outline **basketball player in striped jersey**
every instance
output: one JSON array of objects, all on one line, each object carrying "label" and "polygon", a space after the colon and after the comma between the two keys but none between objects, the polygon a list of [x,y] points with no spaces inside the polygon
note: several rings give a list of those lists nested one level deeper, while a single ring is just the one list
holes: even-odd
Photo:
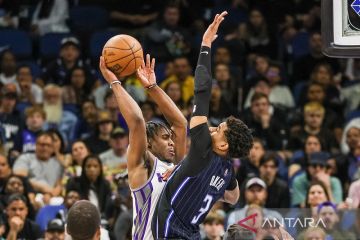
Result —
[{"label": "basketball player in striped jersey", "polygon": [[217,31],[227,12],[217,14],[204,34],[195,73],[195,87],[193,115],[190,121],[190,131],[191,143],[189,153],[169,178],[158,202],[152,221],[152,231],[155,239],[200,239],[199,226],[217,200],[222,200],[232,204],[236,203],[239,197],[239,188],[233,170],[231,158],[247,156],[252,145],[252,139],[251,130],[241,121],[233,117],[229,118],[217,127],[207,127],[212,82],[211,69],[211,45],[217,36]]},{"label": "basketball player in striped jersey", "polygon": [[103,57],[100,58],[100,69],[104,77],[112,88],[115,95],[121,113],[125,119],[129,129],[129,144],[127,156],[127,162],[129,185],[132,192],[133,202],[133,224],[132,235],[134,240],[146,240],[153,239],[151,231],[151,221],[156,204],[161,193],[165,185],[161,175],[170,169],[184,157],[186,150],[186,137],[187,121],[175,104],[156,83],[156,77],[154,72],[155,58],[150,63],[150,56],[146,55],[146,62],[137,71],[137,75],[149,94],[161,110],[171,127],[169,129],[165,124],[154,122],[150,122],[145,125],[145,122],[140,108],[137,104],[126,91],[116,77],[110,70],[106,68]]}]

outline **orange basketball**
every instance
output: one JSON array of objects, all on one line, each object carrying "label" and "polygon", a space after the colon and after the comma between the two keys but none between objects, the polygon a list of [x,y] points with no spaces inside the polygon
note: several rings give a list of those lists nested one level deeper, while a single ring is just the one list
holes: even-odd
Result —
[{"label": "orange basketball", "polygon": [[134,37],[124,34],[120,34],[122,35],[117,35],[109,39],[106,43],[103,48],[102,55],[104,57],[106,66],[118,77],[123,77],[128,76],[134,73],[141,65],[143,61],[143,52],[141,44]]}]

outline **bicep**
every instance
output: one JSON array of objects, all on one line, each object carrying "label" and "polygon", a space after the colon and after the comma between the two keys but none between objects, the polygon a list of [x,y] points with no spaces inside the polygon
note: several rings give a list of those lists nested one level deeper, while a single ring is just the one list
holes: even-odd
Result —
[{"label": "bicep", "polygon": [[143,164],[143,160],[147,146],[146,133],[145,123],[143,122],[139,122],[138,127],[135,128],[130,130],[129,137],[129,145],[127,157],[128,159],[127,166],[129,171],[131,171],[137,167]]}]

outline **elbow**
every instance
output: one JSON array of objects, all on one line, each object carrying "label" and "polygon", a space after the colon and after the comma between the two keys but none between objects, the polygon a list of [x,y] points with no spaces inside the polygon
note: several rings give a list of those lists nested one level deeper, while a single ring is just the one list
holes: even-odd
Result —
[{"label": "elbow", "polygon": [[231,192],[231,193],[227,195],[226,202],[227,202],[232,205],[235,205],[238,201],[240,196],[240,192],[238,187],[235,187],[237,188],[232,191]]}]

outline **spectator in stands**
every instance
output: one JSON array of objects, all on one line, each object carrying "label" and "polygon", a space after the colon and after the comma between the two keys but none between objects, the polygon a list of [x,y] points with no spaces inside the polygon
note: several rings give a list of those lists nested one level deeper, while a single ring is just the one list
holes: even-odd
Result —
[{"label": "spectator in stands", "polygon": [[5,155],[1,154],[0,155],[0,192],[2,192],[5,187],[5,184],[10,175],[11,175],[12,171],[12,170],[9,164],[8,160]]},{"label": "spectator in stands", "polygon": [[304,170],[306,170],[306,166],[308,165],[310,155],[315,152],[321,152],[323,147],[322,148],[323,143],[322,143],[320,138],[316,135],[308,135],[305,141],[305,144],[303,148],[305,150],[301,150],[294,152],[292,159],[290,160],[291,166],[290,164],[288,173],[289,177],[291,177],[299,171]]},{"label": "spectator in stands", "polygon": [[276,211],[270,210],[264,207],[268,196],[267,187],[264,181],[257,177],[248,180],[245,186],[245,198],[246,204],[243,208],[232,211],[228,216],[227,225],[229,226],[245,218],[247,212],[250,205],[255,204],[261,206],[265,218],[269,218],[271,219],[275,218],[279,220],[283,217]]},{"label": "spectator in stands", "polygon": [[184,102],[188,102],[188,101],[192,96],[193,98],[194,86],[194,78],[191,74],[191,67],[189,61],[186,57],[176,57],[174,61],[174,74],[169,77],[162,82],[160,86],[161,86],[161,88],[165,89],[165,87],[168,83],[169,82],[175,81],[180,83],[182,91],[182,97]]},{"label": "spectator in stands", "polygon": [[264,144],[262,140],[258,138],[255,137],[253,140],[253,145],[251,149],[250,150],[249,157],[247,158],[241,159],[241,164],[236,177],[238,181],[239,186],[241,186],[244,181],[245,180],[252,177],[259,176],[259,169],[261,158],[264,156],[265,152]]},{"label": "spectator in stands", "polygon": [[360,140],[358,140],[355,146],[348,155],[346,161],[348,166],[347,171],[348,176],[347,174],[348,179],[350,182],[360,179],[360,164],[359,166],[360,160]]},{"label": "spectator in stands", "polygon": [[43,108],[46,113],[47,119],[47,129],[54,128],[59,130],[63,135],[66,144],[68,144],[75,140],[75,130],[76,124],[78,120],[75,114],[69,111],[63,109],[62,98],[62,91],[60,87],[54,84],[48,84],[44,89],[44,101]]},{"label": "spectator in stands", "polygon": [[203,223],[204,229],[204,234],[206,236],[201,239],[203,240],[221,240],[224,233],[224,219],[218,214],[211,212],[206,216],[206,217]]},{"label": "spectator in stands", "polygon": [[351,199],[351,205],[348,207],[353,208],[360,208],[360,179],[357,180],[351,183],[350,188],[349,186],[348,198]]},{"label": "spectator in stands", "polygon": [[340,94],[339,87],[340,83],[335,81],[333,71],[331,68],[330,64],[326,63],[319,63],[319,64],[315,66],[311,74],[310,78],[312,82],[314,82],[318,83],[324,88],[326,95],[327,105],[328,107],[333,109],[335,112],[341,116],[343,115],[343,105],[344,105],[340,96]]},{"label": "spectator in stands", "polygon": [[160,1],[156,0],[151,2],[142,0],[143,1],[129,2],[121,5],[117,4],[113,6],[110,10],[110,27],[118,31],[122,32],[126,32],[136,37],[141,37],[144,33],[144,28],[149,26],[158,16],[160,8]]},{"label": "spectator in stands", "polygon": [[90,155],[90,151],[86,144],[81,140],[77,140],[72,144],[71,151],[71,158],[70,165],[65,168],[64,170],[64,174],[62,180],[62,184],[66,186],[66,184],[70,178],[76,177],[80,177],[82,172],[82,165],[85,158],[89,155]]},{"label": "spectator in stands", "polygon": [[267,153],[261,158],[259,170],[260,170],[260,178],[266,183],[267,187],[267,191],[269,196],[277,196],[276,198],[268,197],[265,206],[268,208],[288,208],[290,205],[290,195],[288,186],[286,182],[277,177],[278,168],[279,162],[279,156],[275,153]]},{"label": "spectator in stands", "polygon": [[238,88],[241,88],[240,83],[237,83],[235,78],[231,74],[229,65],[221,63],[215,65],[214,70],[215,68],[214,76],[223,94],[224,100],[235,109],[237,109],[238,101]]},{"label": "spectator in stands", "polygon": [[38,2],[32,17],[31,28],[31,33],[35,36],[42,36],[48,33],[68,33],[70,30],[67,25],[67,21],[69,17],[69,10],[68,1],[56,0],[42,0]]},{"label": "spectator in stands", "polygon": [[330,175],[326,170],[326,162],[328,158],[330,158],[329,154],[322,152],[317,152],[310,155],[308,168],[306,172],[300,174],[294,178],[293,183],[293,190],[292,194],[291,205],[294,206],[304,205],[306,198],[306,193],[310,185],[311,181],[321,181],[325,186],[331,201],[332,200],[337,204],[342,201],[342,187],[340,182],[338,178],[330,176]]},{"label": "spectator in stands", "polygon": [[167,82],[169,83],[165,86],[164,87],[164,91],[184,114],[185,116],[186,114],[186,105],[182,98],[182,92],[180,83],[176,81],[172,81],[174,82]]},{"label": "spectator in stands", "polygon": [[294,85],[299,82],[308,80],[315,66],[320,63],[324,62],[330,64],[332,70],[335,74],[339,72],[340,68],[338,60],[334,58],[330,58],[325,56],[322,52],[322,43],[321,34],[318,32],[311,32],[309,40],[309,47],[310,53],[298,59],[294,64],[294,69],[292,85]]},{"label": "spectator in stands", "polygon": [[269,30],[268,26],[263,13],[258,9],[255,8],[249,11],[249,21],[246,23],[241,23],[236,31],[230,36],[226,36],[227,40],[234,39],[234,38],[240,40],[244,41],[247,47],[247,51],[253,53],[258,53],[265,54],[271,56],[276,56],[277,50],[276,41],[275,43],[272,34]]},{"label": "spectator in stands", "polygon": [[26,65],[21,65],[23,66],[18,67],[17,71],[16,84],[18,97],[18,101],[32,104],[41,104],[43,101],[43,91],[37,84],[33,83],[33,81],[32,72],[30,67]]},{"label": "spectator in stands", "polygon": [[234,111],[231,104],[226,101],[224,94],[223,94],[221,89],[216,80],[213,80],[213,84],[212,85],[210,102],[209,117],[209,121],[212,126],[218,126],[225,118],[229,116],[234,115]]},{"label": "spectator in stands", "polygon": [[182,56],[187,56],[190,52],[191,48],[190,39],[191,41],[191,36],[187,29],[182,27],[179,25],[180,15],[180,7],[176,4],[167,4],[164,8],[162,19],[157,21],[149,27],[146,38],[147,46],[150,51],[150,55],[157,55],[157,62],[166,62],[171,60],[175,57]]},{"label": "spectator in stands", "polygon": [[70,84],[63,87],[62,86],[63,96],[63,103],[66,104],[72,104],[80,106],[86,98],[90,95],[91,87],[92,83],[90,83],[85,69],[83,67],[79,67],[77,66],[71,70],[69,75],[70,77]]},{"label": "spectator in stands", "polygon": [[81,193],[76,190],[72,189],[72,190],[67,191],[65,197],[64,196],[64,201],[63,203],[64,209],[58,210],[60,211],[56,214],[56,218],[61,220],[66,223],[68,211],[74,204],[75,203],[81,199],[80,194]]},{"label": "spectator in stands", "polygon": [[318,135],[323,143],[324,143],[323,148],[325,151],[336,152],[338,151],[338,145],[335,137],[333,133],[328,129],[323,127],[323,123],[324,119],[325,111],[324,107],[320,104],[316,102],[309,102],[304,107],[304,125],[299,129],[293,130],[290,134],[289,149],[294,150],[298,150],[302,148],[308,135]]},{"label": "spectator in stands", "polygon": [[342,231],[339,226],[340,218],[335,205],[331,202],[324,202],[318,206],[318,210],[317,210],[319,218],[320,219],[325,223],[324,228],[324,229],[326,233],[326,239],[340,239],[355,240],[356,238],[354,234],[354,233],[346,231]]},{"label": "spectator in stands", "polygon": [[[250,89],[250,91],[247,96],[244,108],[248,108],[250,105],[250,101],[252,97],[255,92],[262,92],[268,95],[270,103],[276,106],[281,106],[287,108],[293,108],[295,105],[293,97],[289,87],[280,84],[282,80],[280,66],[273,64],[271,64],[267,70],[265,74],[264,78],[259,78],[258,81],[254,87]],[[262,88],[266,88],[266,91],[262,90]]]},{"label": "spectator in stands", "polygon": [[105,102],[104,109],[104,110],[110,113],[111,119],[114,123],[119,122],[119,119],[121,116],[120,112],[117,105],[116,98],[113,92],[111,90],[107,92],[104,98],[104,104]]},{"label": "spectator in stands", "polygon": [[99,157],[101,159],[104,169],[104,174],[107,176],[112,176],[120,172],[125,170],[127,167],[127,149],[129,141],[128,138],[128,133],[124,129],[120,127],[116,127],[111,133],[111,137],[109,143],[112,148],[100,154]]},{"label": "spectator in stands", "polygon": [[316,208],[316,211],[318,206],[318,205],[323,203],[324,202],[333,200],[333,196],[329,194],[326,187],[322,182],[318,181],[315,181],[311,183],[308,189],[306,196],[305,205],[303,205],[307,208],[311,208],[312,209]]},{"label": "spectator in stands", "polygon": [[19,13],[21,0],[2,0],[0,3],[0,9],[2,12],[2,14],[0,18],[0,27],[3,28],[18,28],[19,24]]},{"label": "spectator in stands", "polygon": [[248,229],[242,227],[238,224],[237,223],[229,226],[225,234],[223,239],[226,240],[236,240],[241,239],[248,240],[252,240],[256,239],[256,234],[252,231]]},{"label": "spectator in stands", "polygon": [[45,235],[45,240],[65,240],[65,226],[63,221],[59,219],[54,219],[48,222],[46,230]]},{"label": "spectator in stands", "polygon": [[110,184],[104,177],[103,172],[103,168],[101,160],[95,155],[89,155],[84,159],[82,167],[83,171],[80,177],[76,177],[69,180],[66,186],[67,192],[73,189],[80,193],[81,199],[85,199],[90,201],[98,208],[101,213],[104,213],[106,204],[111,196],[111,191]]},{"label": "spectator in stands", "polygon": [[9,197],[14,194],[19,194],[23,196],[26,200],[26,204],[28,209],[28,218],[32,220],[34,220],[36,215],[35,209],[38,209],[38,204],[36,204],[35,199],[35,195],[34,191],[29,182],[28,179],[17,175],[12,174],[7,178],[4,189],[2,189],[1,194],[1,203],[3,208],[6,208]]},{"label": "spectator in stands", "polygon": [[95,104],[93,100],[87,99],[86,101],[85,99],[81,106],[81,116],[79,116],[79,120],[77,124],[76,131],[76,139],[84,139],[88,137],[93,133],[95,128],[96,128],[97,118],[97,109]]},{"label": "spectator in stands", "polygon": [[16,60],[15,56],[11,50],[7,49],[3,51],[2,52],[0,56],[0,83],[2,83],[4,85],[11,83],[16,83]]},{"label": "spectator in stands", "polygon": [[43,130],[46,119],[46,114],[42,107],[38,106],[33,106],[25,109],[25,128],[18,132],[15,141],[13,150],[11,150],[10,155],[13,157],[18,157],[22,153],[29,153],[35,151],[36,139],[38,134]]},{"label": "spectator in stands", "polygon": [[7,217],[6,228],[4,235],[7,239],[25,239],[34,240],[42,238],[42,234],[39,226],[34,222],[28,218],[28,211],[26,199],[22,195],[18,194],[12,194],[8,200],[8,204],[6,208]]},{"label": "spectator in stands", "polygon": [[14,146],[15,138],[21,128],[22,124],[20,112],[15,109],[17,96],[15,88],[12,90],[8,89],[6,85],[2,90],[0,94],[0,124],[5,132],[5,147],[4,147],[6,152]]},{"label": "spectator in stands", "polygon": [[85,70],[87,78],[87,84],[89,84],[91,89],[101,84],[95,77],[93,69],[88,65],[81,59],[81,50],[80,43],[78,39],[74,37],[66,37],[61,40],[61,46],[60,50],[59,57],[45,66],[42,74],[38,80],[37,78],[37,83],[41,86],[51,83],[56,84],[60,86],[70,85],[71,76],[70,74],[72,70],[78,67],[81,67]]},{"label": "spectator in stands", "polygon": [[[304,233],[303,240],[315,240],[313,239],[320,240],[326,240],[326,234],[324,230],[322,228],[318,227],[309,227]],[[301,240],[299,235],[299,238],[297,239]]]},{"label": "spectator in stands", "polygon": [[[331,103],[329,103],[330,98],[327,97],[326,94],[324,86],[320,83],[316,82],[312,82],[308,85],[306,95],[306,103],[309,102],[317,102],[323,106],[325,110],[324,121],[323,123],[324,127],[329,128],[329,129],[334,131],[334,135],[335,135],[338,141],[340,141],[340,139],[342,132],[343,119],[342,115],[337,114],[333,109]],[[299,104],[303,105],[302,103]]]},{"label": "spectator in stands", "polygon": [[[132,216],[132,195],[128,183],[128,176],[127,172],[123,172],[116,176],[117,184],[117,192],[113,201],[115,206],[119,208],[120,211],[117,217],[114,227],[114,234],[117,239],[122,239],[131,238]],[[111,215],[109,221],[111,221]]]},{"label": "spectator in stands", "polygon": [[51,134],[45,132],[38,135],[36,142],[36,146],[35,153],[26,153],[19,156],[14,165],[13,169],[15,174],[29,178],[31,184],[35,191],[52,196],[56,196],[60,195],[62,188],[61,182],[61,178],[63,171],[62,167],[58,160],[52,156],[54,152],[53,145],[53,140]]},{"label": "spectator in stands", "polygon": [[84,140],[84,141],[88,147],[88,148],[92,150],[92,153],[97,154],[104,152],[110,148],[109,142],[111,134],[114,128],[114,123],[109,112],[107,111],[100,111],[98,113],[96,129],[95,133],[94,133],[89,137]]},{"label": "spectator in stands", "polygon": [[282,115],[281,111],[271,105],[269,101],[268,96],[262,93],[257,93],[252,96],[251,102],[251,109],[244,113],[243,121],[251,128],[254,129],[253,135],[263,140],[267,149],[275,150],[279,150],[284,148],[283,144],[287,134],[286,124],[283,124],[286,117]]},{"label": "spectator in stands", "polygon": [[54,155],[64,168],[68,167],[71,163],[72,162],[71,158],[69,154],[65,154],[67,147],[61,134],[57,129],[51,129],[47,131],[47,132],[51,134],[53,139]]}]

